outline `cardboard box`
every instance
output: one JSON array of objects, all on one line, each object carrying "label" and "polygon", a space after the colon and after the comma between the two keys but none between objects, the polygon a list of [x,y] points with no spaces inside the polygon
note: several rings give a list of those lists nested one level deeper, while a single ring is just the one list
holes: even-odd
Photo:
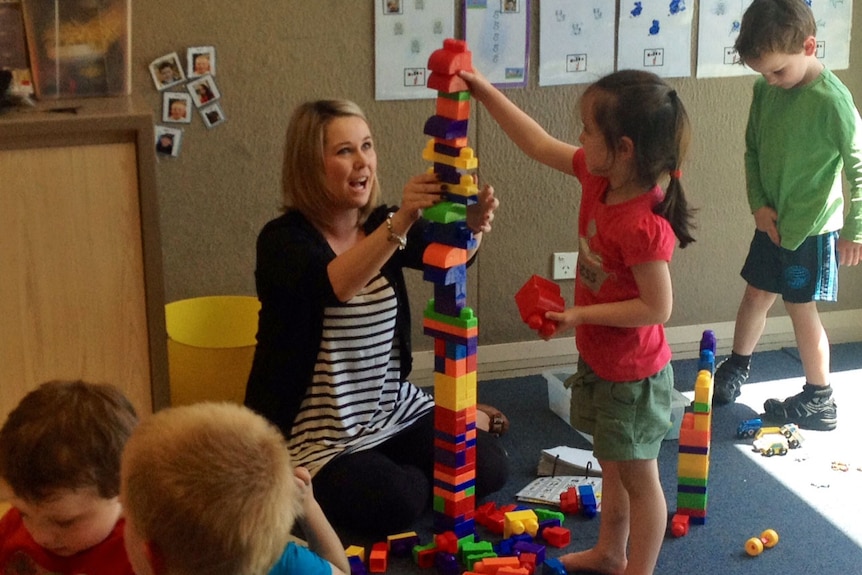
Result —
[{"label": "cardboard box", "polygon": [[[550,409],[568,424],[570,425],[571,395],[571,390],[564,386],[564,382],[577,371],[575,367],[569,368],[559,368],[553,371],[544,372],[543,375],[547,381],[549,404]],[[679,436],[682,418],[686,407],[690,404],[690,400],[674,388],[672,398],[671,427],[664,438],[666,440],[677,440]],[[579,432],[586,438],[592,443],[592,439],[589,435]]]}]

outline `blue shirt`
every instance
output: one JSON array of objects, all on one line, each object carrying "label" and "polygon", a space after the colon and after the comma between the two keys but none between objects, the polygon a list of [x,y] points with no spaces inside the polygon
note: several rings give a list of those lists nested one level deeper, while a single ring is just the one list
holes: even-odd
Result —
[{"label": "blue shirt", "polygon": [[306,547],[297,544],[293,542],[289,542],[284,552],[278,561],[270,571],[268,575],[294,575],[298,574],[309,575],[332,575],[332,569],[330,563]]}]

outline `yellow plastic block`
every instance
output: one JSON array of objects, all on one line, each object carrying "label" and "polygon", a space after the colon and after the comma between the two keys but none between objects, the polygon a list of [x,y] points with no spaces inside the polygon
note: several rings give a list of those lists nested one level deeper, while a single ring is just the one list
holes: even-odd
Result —
[{"label": "yellow plastic block", "polygon": [[423,159],[436,163],[443,164],[464,170],[468,170],[475,169],[478,165],[478,159],[475,155],[473,149],[469,147],[464,147],[460,148],[458,157],[450,156],[433,151],[435,142],[433,139],[428,141],[423,152]]},{"label": "yellow plastic block", "polygon": [[704,479],[708,478],[709,466],[709,459],[708,455],[704,455],[680,453],[678,457],[678,477],[687,477],[697,479]]},{"label": "yellow plastic block", "polygon": [[445,374],[437,373],[434,374],[434,392],[435,404],[453,411],[458,411],[474,406],[477,402],[477,377],[476,372],[472,372],[460,377],[452,377]]}]

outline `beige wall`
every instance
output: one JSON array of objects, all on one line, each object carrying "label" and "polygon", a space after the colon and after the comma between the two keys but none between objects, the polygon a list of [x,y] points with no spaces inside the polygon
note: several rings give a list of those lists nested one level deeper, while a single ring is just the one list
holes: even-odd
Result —
[{"label": "beige wall", "polygon": [[[158,168],[167,301],[202,295],[253,294],[254,244],[258,229],[278,212],[282,134],[293,106],[309,98],[344,97],[358,101],[372,121],[380,158],[380,176],[388,203],[398,202],[405,178],[428,167],[421,157],[424,121],[433,113],[433,100],[374,101],[374,27],[372,1],[345,0],[217,2],[150,0],[134,3],[133,42],[134,91],[144,96],[158,113],[160,102],[146,65],[161,54],[197,45],[214,45],[217,50],[217,78],[227,122],[208,131],[197,117],[186,130],[181,158],[160,161]],[[669,326],[704,326],[733,321],[744,284],[738,275],[754,227],[745,202],[742,155],[743,134],[753,76],[728,79],[673,79],[694,123],[694,143],[682,178],[691,203],[699,208],[696,244],[677,252],[672,265],[676,302]],[[493,232],[487,237],[478,264],[471,269],[468,300],[480,319],[480,342],[484,345],[536,340],[535,335],[520,320],[512,296],[532,273],[550,277],[551,252],[576,250],[575,225],[579,188],[576,181],[535,163],[519,153],[482,109],[472,116],[470,141],[480,159],[479,178],[494,185],[502,202]],[[534,1],[529,88],[507,90],[507,94],[556,136],[575,142],[574,105],[582,86],[537,87],[538,1]],[[823,311],[862,310],[862,269],[844,269],[841,274],[841,303],[822,306]],[[851,44],[851,69],[837,72],[862,105],[862,38],[857,34]],[[416,273],[413,292],[414,315],[418,318],[431,290]],[[428,350],[433,340],[417,336],[417,350]],[[862,1],[854,5],[855,22],[862,22]],[[567,301],[571,302],[572,281],[562,282]],[[785,315],[779,304],[774,314]]]}]

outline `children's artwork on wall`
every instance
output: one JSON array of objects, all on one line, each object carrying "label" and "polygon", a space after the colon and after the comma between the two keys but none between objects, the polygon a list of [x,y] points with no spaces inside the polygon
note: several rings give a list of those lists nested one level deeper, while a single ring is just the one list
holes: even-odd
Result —
[{"label": "children's artwork on wall", "polygon": [[617,69],[635,69],[651,72],[661,77],[691,77],[691,45],[693,8],[684,0],[621,0],[619,19]]},{"label": "children's artwork on wall", "polygon": [[130,43],[130,0],[22,0],[23,11],[36,96],[42,98],[124,95],[130,93],[131,48]]},{"label": "children's artwork on wall", "polygon": [[177,157],[180,151],[182,142],[183,130],[164,126],[156,126],[155,131],[155,151],[160,156]]},{"label": "children's artwork on wall", "polygon": [[186,80],[178,54],[174,52],[162,56],[152,61],[149,65],[149,69],[156,88],[159,90],[164,90],[172,87]]},{"label": "children's artwork on wall", "polygon": [[530,0],[466,0],[464,4],[464,20],[465,38],[473,53],[473,64],[497,87],[523,87],[527,85],[528,77],[530,13]]},{"label": "children's artwork on wall", "polygon": [[614,71],[614,54],[616,27],[616,4],[614,0],[542,0],[539,6],[540,13],[539,86],[591,83]]},{"label": "children's artwork on wall", "polygon": [[163,100],[162,121],[174,123],[191,123],[193,106],[190,95],[184,92],[177,92],[167,91],[163,93]]},{"label": "children's artwork on wall", "polygon": [[204,123],[208,128],[212,128],[224,122],[226,119],[220,104],[218,102],[202,107],[199,111]]},{"label": "children's artwork on wall", "polygon": [[200,77],[209,74],[215,77],[216,73],[216,59],[215,48],[212,46],[200,46],[196,47],[191,47],[187,48],[187,75],[189,79]]},{"label": "children's artwork on wall", "polygon": [[375,99],[382,100],[429,99],[436,97],[436,92],[426,87],[428,71],[426,65],[432,52],[443,43],[444,39],[454,37],[455,6],[454,0],[410,1],[374,0],[375,12]]},{"label": "children's artwork on wall", "polygon": [[188,91],[194,102],[195,106],[199,108],[220,98],[220,93],[212,76],[208,74],[191,81],[187,85]]}]

